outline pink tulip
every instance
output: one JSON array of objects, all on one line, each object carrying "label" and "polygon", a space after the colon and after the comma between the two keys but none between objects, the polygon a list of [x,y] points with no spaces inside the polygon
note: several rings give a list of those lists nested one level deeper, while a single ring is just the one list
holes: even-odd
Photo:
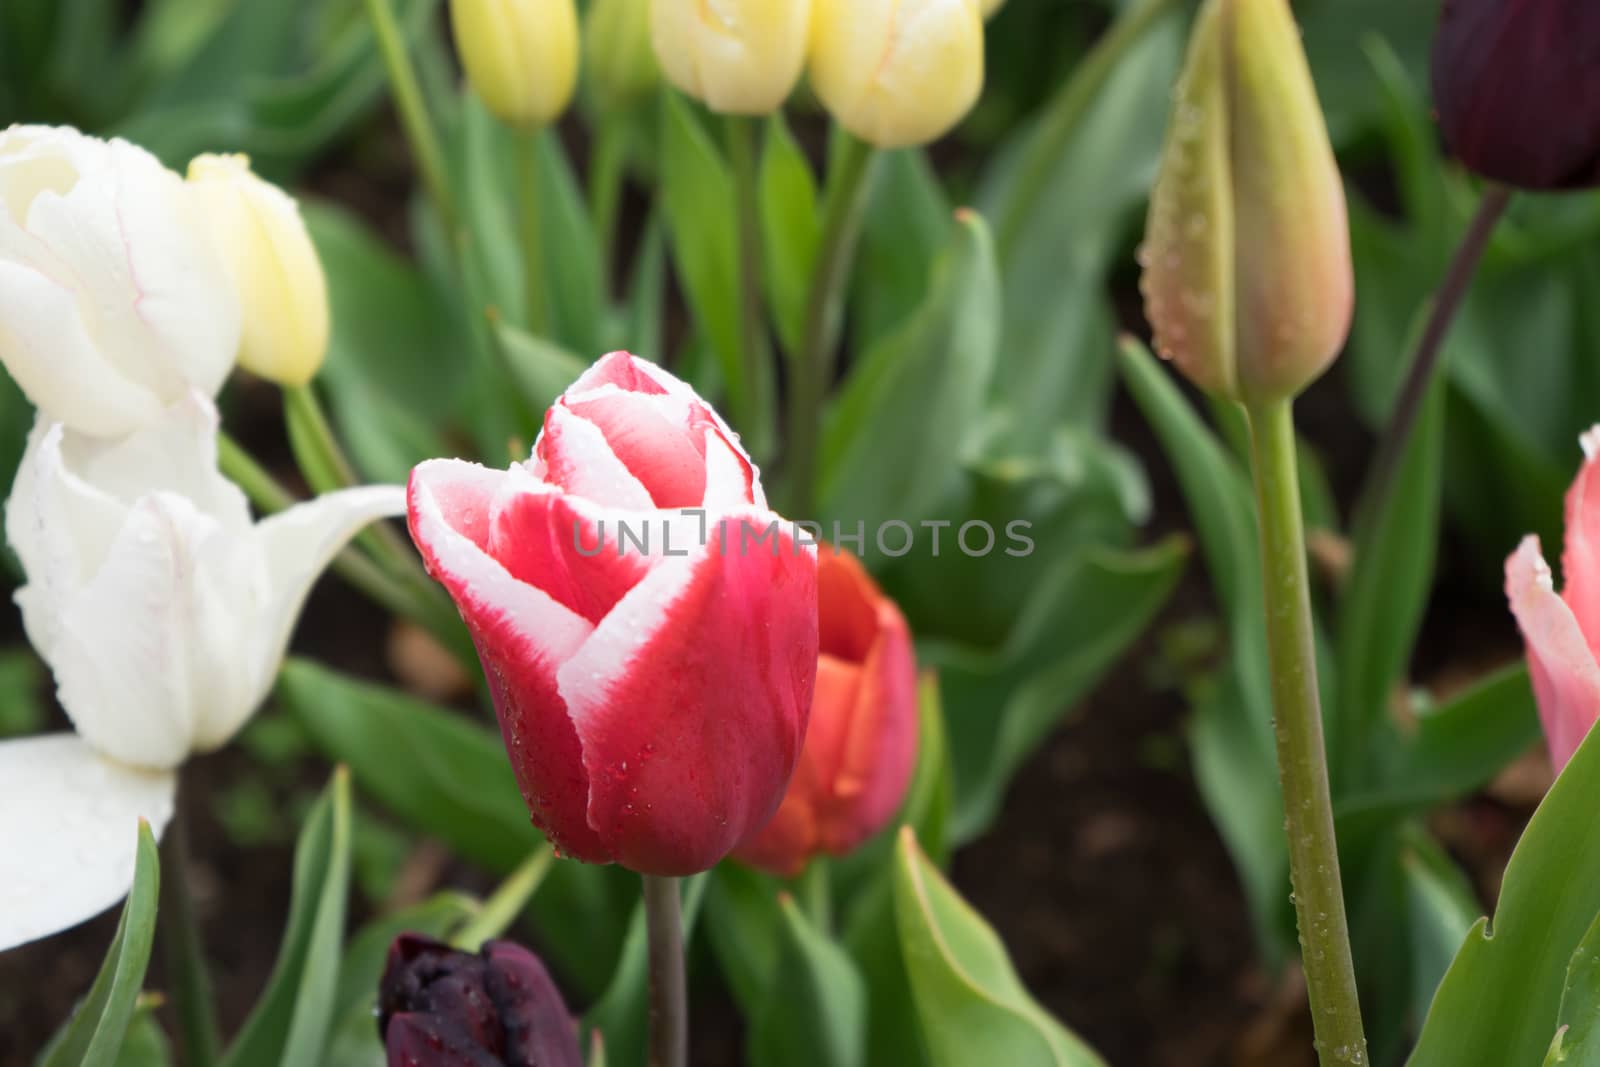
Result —
[{"label": "pink tulip", "polygon": [[534,822],[566,854],[590,862],[614,862],[651,875],[684,875],[709,868],[772,816],[798,759],[812,697],[818,655],[816,550],[767,508],[758,473],[729,428],[687,385],[648,362],[615,352],[596,363],[550,409],[530,460],[502,472],[455,460],[430,460],[414,469],[409,488],[409,526],[431,572],[449,590],[477,644],[513,767]]},{"label": "pink tulip", "polygon": [[916,667],[910,632],[897,604],[885,596],[853,555],[825,547],[819,558],[820,652],[814,705],[799,766],[777,815],[756,837],[740,846],[736,857],[779,876],[797,876],[811,857],[819,853],[846,855],[887,824],[901,804],[915,765],[918,737]]},{"label": "pink tulip", "polygon": [[1558,772],[1573,755],[1600,713],[1600,426],[1582,437],[1586,460],[1568,493],[1566,505],[1565,549],[1562,560],[1565,588],[1558,596],[1536,536],[1527,536],[1506,562],[1506,592],[1524,638],[1532,682],[1552,761]]}]

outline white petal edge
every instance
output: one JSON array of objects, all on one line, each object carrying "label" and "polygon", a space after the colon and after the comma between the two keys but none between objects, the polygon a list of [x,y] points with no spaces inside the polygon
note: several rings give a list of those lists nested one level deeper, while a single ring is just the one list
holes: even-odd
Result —
[{"label": "white petal edge", "polygon": [[[652,498],[644,486],[615,454],[599,426],[566,408],[559,400],[550,410],[545,430],[541,432],[541,438],[547,434],[551,437],[550,446],[558,450],[572,474],[565,487],[565,492],[621,510],[649,511],[654,507]],[[534,469],[534,475],[550,481],[547,463]]]},{"label": "white petal edge", "polygon": [[117,904],[131,888],[136,855],[138,818],[144,817],[158,837],[172,815],[177,781],[174,773],[140,771],[106,760],[75,735],[65,733],[0,742],[0,917],[0,951],[57,933],[95,916]]}]

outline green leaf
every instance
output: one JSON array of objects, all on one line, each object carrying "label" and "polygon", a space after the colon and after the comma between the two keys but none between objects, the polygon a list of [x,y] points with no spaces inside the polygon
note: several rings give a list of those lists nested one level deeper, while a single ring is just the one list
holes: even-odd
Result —
[{"label": "green leaf", "polygon": [[775,985],[751,1023],[748,1060],[752,1067],[859,1067],[865,1063],[866,995],[862,979],[849,955],[811,925],[789,896],[780,897],[782,949]]},{"label": "green leaf", "polygon": [[115,1061],[115,1067],[170,1067],[173,1061],[171,1045],[155,1014],[162,997],[152,994],[144,994],[139,998],[124,1041]]},{"label": "green leaf", "polygon": [[911,826],[930,857],[936,863],[943,863],[949,852],[950,828],[953,806],[953,770],[937,674],[929,670],[919,679],[918,690],[919,727],[917,761],[898,822]]},{"label": "green leaf", "polygon": [[140,818],[133,882],[110,947],[88,994],[64,1029],[39,1058],[39,1067],[115,1067],[135,1013],[153,945],[159,896],[160,866],[156,842],[148,824]]},{"label": "green leaf", "polygon": [[1397,682],[1403,682],[1433,582],[1436,545],[1438,540],[1444,424],[1444,388],[1436,385],[1425,399],[1408,445],[1374,514],[1364,517],[1356,532],[1353,565],[1340,607],[1337,644],[1339,711],[1331,732],[1339,754],[1332,762],[1333,778],[1345,789],[1376,777],[1367,760],[1387,738],[1389,695]]},{"label": "green leaf", "polygon": [[1399,858],[1407,893],[1407,909],[1411,942],[1412,1004],[1419,1008],[1428,1002],[1448,969],[1454,953],[1482,911],[1466,875],[1433,839],[1418,829],[1405,834]]},{"label": "green leaf", "polygon": [[713,870],[708,891],[707,929],[722,975],[744,1018],[755,1017],[767,997],[778,969],[782,945],[782,917],[778,904],[779,885],[773,878],[736,862],[723,862]]},{"label": "green leaf", "polygon": [[921,149],[879,151],[851,284],[852,329],[858,351],[868,351],[915,313],[922,304],[930,281],[928,266],[948,243],[953,224],[951,207],[939,178]]},{"label": "green leaf", "polygon": [[995,650],[980,650],[925,640],[920,648],[926,662],[940,671],[954,769],[955,809],[951,833],[958,844],[983,831],[997,814],[1007,785],[1025,759],[1144,629],[1171,593],[1189,552],[1182,538],[1171,538],[1148,549],[1125,551],[1094,545],[1080,546],[1048,572],[1005,643]]},{"label": "green leaf", "polygon": [[1600,735],[1591,733],[1564,769],[1529,822],[1507,866],[1493,920],[1480,919],[1467,936],[1436,993],[1409,1067],[1459,1067],[1463,1064],[1517,1064],[1541,1062],[1557,1029],[1569,962],[1600,909],[1600,838],[1597,834],[1594,799],[1600,791]]},{"label": "green leaf", "polygon": [[[732,177],[720,153],[684,99],[675,92],[663,92],[661,197],[671,245],[673,265],[698,328],[708,341],[731,400],[743,397],[744,374],[738,306],[738,243],[732,206],[735,202]],[[735,410],[734,428],[747,435],[757,428],[750,423],[757,413]]]},{"label": "green leaf", "polygon": [[461,716],[384,687],[356,682],[306,660],[290,659],[279,676],[278,697],[327,757],[345,762],[363,789],[413,827],[442,839],[467,858],[498,871],[510,870],[539,843],[540,837],[531,826],[499,736]]},{"label": "green leaf", "polygon": [[896,1067],[921,1067],[928,1062],[896,924],[893,868],[896,861],[896,838],[891,838],[890,847],[876,853],[877,861],[849,912],[844,936],[846,944],[866,984],[868,1001],[867,1064],[892,1064]]},{"label": "green leaf", "polygon": [[868,530],[878,530],[886,520],[912,524],[931,512],[947,489],[967,436],[978,419],[997,358],[999,287],[988,230],[975,213],[961,212],[945,251],[934,264],[926,299],[913,317],[861,358],[826,417],[821,448],[820,496],[825,514],[849,524],[864,521]]},{"label": "green leaf", "polygon": [[772,316],[785,350],[792,356],[800,351],[810,282],[820,239],[820,225],[817,185],[808,160],[792,136],[781,112],[774,112],[767,122],[765,145],[760,166],[760,206],[766,283]]},{"label": "green leaf", "polygon": [[549,407],[588,367],[588,363],[572,352],[554,342],[534,335],[516,326],[500,320],[495,325],[498,341],[520,389],[531,407],[541,411]]},{"label": "green leaf", "polygon": [[920,851],[911,829],[901,830],[893,875],[897,927],[925,1044],[935,1067],[971,1067],[976,1064],[1004,1064],[1008,1067],[1095,1067],[1104,1061],[1045,1012],[1023,987],[996,933],[957,893]]},{"label": "green leaf", "polygon": [[[586,1027],[603,1033],[607,1059],[618,1064],[636,1064],[645,1062],[648,979],[648,948],[644,908],[641,900],[635,908],[629,923],[623,948],[609,986],[585,1018]],[[682,880],[682,933],[684,944],[688,946],[711,875],[707,872]]]},{"label": "green leaf", "polygon": [[1600,1035],[1596,1032],[1600,1019],[1600,917],[1591,924],[1570,958],[1558,1016],[1559,1027],[1545,1063],[1546,1067],[1600,1067]]},{"label": "green leaf", "polygon": [[539,135],[539,190],[541,217],[540,243],[553,338],[582,357],[585,366],[600,355],[606,289],[598,241],[587,206],[560,139],[549,130]]},{"label": "green leaf", "polygon": [[332,1023],[350,881],[350,773],[342,767],[335,770],[332,781],[308,815],[296,846],[290,912],[276,963],[265,990],[223,1060],[223,1067],[291,1067],[320,1062]]},{"label": "green leaf", "polygon": [[654,361],[660,361],[666,357],[664,334],[664,308],[666,288],[666,243],[663,225],[658,213],[653,213],[646,227],[631,279],[622,336],[608,342],[606,348],[620,348]]}]

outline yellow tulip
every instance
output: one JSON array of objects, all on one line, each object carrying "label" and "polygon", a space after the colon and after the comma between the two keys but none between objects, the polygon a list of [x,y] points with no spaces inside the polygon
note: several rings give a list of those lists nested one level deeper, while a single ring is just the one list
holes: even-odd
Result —
[{"label": "yellow tulip", "polygon": [[813,0],[651,0],[651,32],[656,55],[667,79],[680,90],[702,101],[713,111],[732,114],[759,115],[775,112],[794,88],[803,67]]},{"label": "yellow tulip", "polygon": [[1205,0],[1194,27],[1148,215],[1141,285],[1158,352],[1207,392],[1251,403],[1293,396],[1318,377],[1338,353],[1348,333],[1354,296],[1344,190],[1288,0]]},{"label": "yellow tulip", "polygon": [[573,0],[450,0],[451,27],[470,84],[489,110],[505,123],[523,127],[540,127],[557,119],[570,103],[576,84],[579,56],[578,22]]},{"label": "yellow tulip", "polygon": [[238,362],[247,369],[282,386],[302,386],[316,374],[326,354],[330,330],[327,288],[322,266],[294,200],[281,189],[253,174],[244,155],[201,155],[190,163],[187,180],[238,296],[242,322]]},{"label": "yellow tulip", "polygon": [[966,115],[980,95],[984,73],[982,20],[976,0],[816,0],[809,69],[812,87],[838,123],[867,142],[886,148],[923,144],[942,136]]}]

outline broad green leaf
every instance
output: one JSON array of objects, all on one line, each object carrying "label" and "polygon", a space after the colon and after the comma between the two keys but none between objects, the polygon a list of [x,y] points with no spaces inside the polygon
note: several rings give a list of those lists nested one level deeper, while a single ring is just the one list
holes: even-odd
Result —
[{"label": "broad green leaf", "polygon": [[1596,1032],[1600,1019],[1600,917],[1591,924],[1570,958],[1558,1016],[1559,1027],[1544,1067],[1600,1067],[1600,1035]]},{"label": "broad green leaf", "polygon": [[153,944],[159,896],[160,868],[157,844],[148,824],[141,818],[138,827],[138,841],[132,885],[110,947],[89,992],[62,1031],[39,1058],[39,1067],[115,1067],[136,1011]]},{"label": "broad green leaf", "polygon": [[858,1067],[865,1064],[866,995],[861,976],[849,955],[810,923],[789,896],[779,900],[781,949],[775,985],[751,1023],[747,1058],[752,1067]]},{"label": "broad green leaf", "polygon": [[765,278],[771,311],[780,340],[791,357],[801,346],[809,287],[820,238],[817,184],[809,163],[791,134],[781,112],[774,112],[767,122],[765,144],[760,166],[760,202]]},{"label": "broad green leaf", "polygon": [[[685,100],[674,92],[663,93],[661,194],[675,271],[697,325],[715,357],[730,398],[736,400],[743,395],[744,369],[739,321],[738,252],[732,177],[719,151]],[[733,408],[734,428],[743,434],[753,433],[758,413]]]},{"label": "broad green leaf", "polygon": [[1432,584],[1439,529],[1440,490],[1444,431],[1443,388],[1435,385],[1424,402],[1407,448],[1373,514],[1365,516],[1356,532],[1353,566],[1340,605],[1337,646],[1340,710],[1331,733],[1340,745],[1330,768],[1344,791],[1376,777],[1367,759],[1387,737],[1389,695],[1397,683],[1403,683]]},{"label": "broad green leaf", "polygon": [[1434,840],[1418,829],[1405,834],[1399,858],[1407,891],[1408,924],[1411,937],[1412,1005],[1419,1009],[1429,1001],[1448,968],[1454,953],[1482,911],[1465,874]]},{"label": "broad green leaf", "polygon": [[402,483],[417,462],[447,452],[438,429],[468,380],[469,368],[452,355],[452,323],[439,295],[415,267],[400,259],[349,213],[319,202],[304,202],[301,207],[327,277],[332,318],[329,352],[318,379],[328,392],[332,416],[356,467],[369,478]]},{"label": "broad green leaf", "polygon": [[539,836],[531,826],[499,736],[465,718],[384,687],[353,681],[306,660],[292,659],[285,666],[278,682],[278,697],[328,757],[347,763],[361,788],[418,830],[440,837],[467,858],[498,871],[510,870],[538,844]]},{"label": "broad green leaf", "polygon": [[862,889],[849,912],[843,938],[866,984],[868,1003],[867,1064],[892,1064],[896,1067],[923,1067],[928,1061],[896,925],[893,869],[896,859],[897,837],[891,837],[890,847],[873,852],[877,863],[868,873]]},{"label": "broad green leaf", "polygon": [[937,674],[929,671],[919,679],[918,693],[919,728],[917,762],[898,821],[911,826],[933,862],[942,864],[948,855],[953,804],[953,771]]},{"label": "broad green leaf", "polygon": [[375,1025],[376,996],[391,944],[401,933],[419,933],[442,941],[474,914],[479,904],[461,893],[442,892],[415,906],[371,920],[351,938],[341,961],[333,1008],[335,1025],[322,1067],[382,1067],[387,1062]]},{"label": "broad green leaf", "polygon": [[[585,1027],[602,1033],[608,1061],[621,1065],[645,1063],[648,986],[648,948],[644,909],[640,900],[629,922],[623,948],[610,982],[603,995],[585,1017]],[[682,933],[685,945],[689,944],[711,875],[707,872],[682,880]]]},{"label": "broad green leaf", "polygon": [[666,288],[666,244],[664,228],[658,213],[653,213],[646,227],[640,250],[635,261],[621,337],[609,340],[605,346],[609,349],[623,349],[653,361],[660,361],[666,357],[664,334],[664,308]]},{"label": "broad green leaf", "polygon": [[588,362],[554,342],[534,335],[518,327],[502,321],[496,324],[497,337],[517,384],[531,407],[541,411],[550,406],[589,366]]},{"label": "broad green leaf", "polygon": [[140,997],[120,1050],[115,1060],[115,1067],[169,1067],[173,1062],[172,1046],[155,1015],[162,999],[159,995],[145,994]]},{"label": "broad green leaf", "polygon": [[894,884],[896,923],[926,1047],[934,1067],[971,1067],[976,1064],[1005,1064],[1009,1067],[1095,1067],[1104,1061],[1041,1008],[1022,985],[997,935],[981,916],[966,903],[922,853],[910,828],[902,829],[896,853]]},{"label": "broad green leaf", "polygon": [[925,661],[939,669],[954,771],[955,807],[951,835],[958,844],[983,831],[995,817],[1012,776],[1028,756],[1149,623],[1171,592],[1188,555],[1182,538],[1173,538],[1147,549],[1128,551],[1083,545],[1049,571],[1003,646],[984,651],[927,640],[920,646]]},{"label": "broad green leaf", "polygon": [[540,207],[541,272],[545,280],[552,338],[580,356],[586,365],[601,356],[602,330],[606,291],[598,242],[579,184],[559,138],[547,130],[538,138],[538,192]]},{"label": "broad green leaf", "polygon": [[320,1062],[332,1024],[350,880],[350,773],[342,767],[335,770],[332,781],[308,815],[296,847],[289,917],[274,968],[266,987],[223,1060],[223,1067],[291,1067]]},{"label": "broad green leaf", "polygon": [[922,149],[879,152],[851,282],[852,330],[857,351],[869,351],[921,307],[929,284],[929,265],[947,244],[953,223],[951,206],[939,179]]},{"label": "broad green leaf", "polygon": [[1600,909],[1600,825],[1596,822],[1594,798],[1600,790],[1600,735],[1591,733],[1564,769],[1529,822],[1505,870],[1493,921],[1481,918],[1467,935],[1436,994],[1409,1067],[1459,1067],[1463,1064],[1529,1064],[1542,1062],[1556,1032],[1569,961]]},{"label": "broad green leaf", "polygon": [[851,525],[864,520],[867,530],[878,531],[886,520],[912,524],[931,512],[955,475],[967,434],[977,421],[997,359],[999,286],[987,229],[974,213],[961,213],[946,250],[935,263],[926,299],[913,317],[861,358],[825,420],[821,452],[820,496],[825,514]]},{"label": "broad green leaf", "polygon": [[753,1018],[771,991],[782,950],[782,916],[778,905],[779,883],[769,876],[735,862],[723,862],[713,870],[707,898],[707,931],[724,979],[744,1018]]}]

